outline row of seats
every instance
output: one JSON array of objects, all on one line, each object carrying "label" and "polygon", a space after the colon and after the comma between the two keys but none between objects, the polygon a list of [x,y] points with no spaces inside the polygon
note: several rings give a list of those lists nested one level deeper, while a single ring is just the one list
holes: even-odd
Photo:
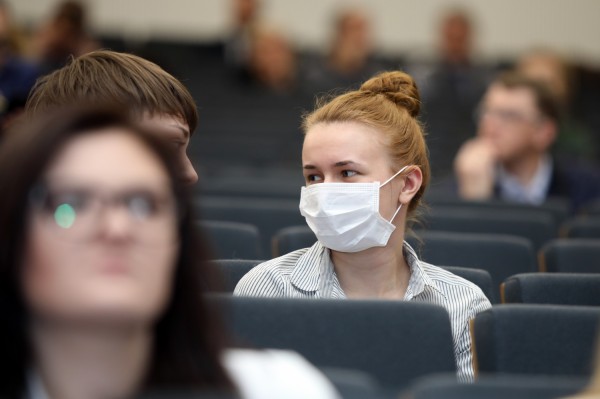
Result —
[{"label": "row of seats", "polygon": [[[530,240],[535,251],[551,240],[562,236],[583,238],[588,237],[600,238],[600,216],[589,215],[585,217],[570,219],[559,211],[562,208],[553,208],[548,205],[539,209],[522,205],[499,205],[495,203],[463,204],[456,203],[452,205],[440,205],[432,206],[430,212],[424,215],[421,222],[413,226],[414,231],[448,231],[464,233],[472,233],[501,234],[517,236]],[[275,236],[278,231],[285,227],[305,225],[304,219],[299,212],[297,200],[253,197],[226,197],[206,196],[197,201],[198,212],[203,220],[228,221],[246,223],[257,226],[260,236],[260,249],[262,257],[268,256],[272,251],[271,237]]]},{"label": "row of seats", "polygon": [[[483,269],[443,266],[441,267],[477,285],[492,303],[514,303],[568,305],[600,306],[600,274],[543,273],[527,273],[512,275],[505,279],[497,291],[489,273]],[[219,292],[232,293],[235,287],[241,278],[262,261],[258,260],[226,259],[211,261],[212,267],[216,269],[222,278],[221,287],[212,289]]]},{"label": "row of seats", "polygon": [[[457,233],[430,231],[423,231],[416,237],[409,237],[408,241],[419,254],[423,260],[436,265],[484,269],[491,275],[493,285],[494,297],[499,298],[500,284],[510,276],[522,273],[529,273],[540,271],[570,273],[600,273],[600,239],[555,239],[546,244],[539,252],[539,258],[530,242],[523,238],[505,235]],[[216,252],[213,257],[223,259],[263,259],[256,227],[248,224],[229,222],[204,221],[198,223],[212,241]],[[310,246],[317,240],[312,231],[307,226],[292,226],[275,233],[273,240],[274,255],[278,256],[302,248]]]},{"label": "row of seats", "polygon": [[[224,294],[210,294],[209,300],[210,305],[224,312],[227,324],[240,344],[251,347],[293,349],[319,367],[355,369],[371,375],[386,388],[405,389],[419,377],[435,373],[456,372],[450,323],[446,310],[434,305],[414,302],[367,300],[327,300],[234,297]],[[595,344],[600,318],[600,308],[580,306],[522,305],[496,305],[476,316],[472,323],[476,373],[590,377],[592,370]]]}]

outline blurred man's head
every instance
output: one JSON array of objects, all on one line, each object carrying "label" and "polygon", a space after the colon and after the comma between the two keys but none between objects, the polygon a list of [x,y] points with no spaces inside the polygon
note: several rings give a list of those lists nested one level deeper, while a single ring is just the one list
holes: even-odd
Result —
[{"label": "blurred man's head", "polygon": [[570,100],[572,81],[570,68],[567,62],[558,54],[547,50],[536,50],[527,54],[520,59],[517,67],[518,71],[524,75],[541,82],[547,85],[560,103],[563,108],[566,108]]},{"label": "blurred man's head", "polygon": [[472,45],[472,34],[473,28],[471,20],[468,14],[461,10],[454,10],[447,13],[442,19],[440,26],[440,50],[445,61],[454,64],[461,64],[466,63],[470,60]]},{"label": "blurred man's head", "polygon": [[277,29],[271,26],[265,25],[259,25],[252,31],[251,44],[250,63],[249,68],[255,80],[265,87],[276,91],[280,91],[284,92],[292,88],[295,82],[296,70],[296,59],[294,51],[288,39]]},{"label": "blurred man's head", "polygon": [[556,137],[559,114],[559,109],[556,99],[545,85],[537,81],[516,73],[508,73],[500,77],[490,86],[485,95],[479,110],[479,136],[489,141],[494,148],[501,163],[510,164],[531,156],[537,156],[548,151]]},{"label": "blurred man's head", "polygon": [[26,105],[26,111],[30,116],[60,107],[84,103],[90,103],[119,105],[138,115],[142,123],[151,124],[157,129],[164,132],[165,137],[177,153],[180,160],[182,180],[192,185],[199,178],[186,152],[190,137],[196,128],[198,117],[195,103],[191,95],[182,83],[154,63],[133,55],[108,51],[95,51],[71,60],[65,67],[39,79],[31,92]]}]

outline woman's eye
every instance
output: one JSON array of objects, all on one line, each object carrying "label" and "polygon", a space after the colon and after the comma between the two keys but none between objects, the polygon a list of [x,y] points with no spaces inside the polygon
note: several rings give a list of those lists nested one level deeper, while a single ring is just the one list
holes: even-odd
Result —
[{"label": "woman's eye", "polygon": [[307,182],[317,182],[322,180],[322,178],[318,175],[307,175],[306,178]]},{"label": "woman's eye", "polygon": [[345,170],[341,172],[343,177],[347,177],[346,178],[355,176],[356,174],[357,176],[357,172],[352,170]]},{"label": "woman's eye", "polygon": [[89,201],[89,195],[82,193],[67,193],[51,196],[47,205],[52,211],[62,205],[67,205],[75,211],[80,211],[84,210],[87,205]]},{"label": "woman's eye", "polygon": [[127,206],[128,210],[133,217],[138,220],[142,220],[150,217],[156,214],[158,206],[157,200],[148,195],[139,194],[137,195],[133,195],[126,199]]}]

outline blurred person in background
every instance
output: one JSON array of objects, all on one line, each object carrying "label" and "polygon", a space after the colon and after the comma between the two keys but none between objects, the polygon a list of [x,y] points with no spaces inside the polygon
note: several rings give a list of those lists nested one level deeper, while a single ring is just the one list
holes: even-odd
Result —
[{"label": "blurred person in background", "polygon": [[16,31],[12,24],[10,11],[6,2],[0,1],[0,131],[3,131],[6,126],[21,112],[25,104],[28,94],[39,74],[38,69],[35,65],[25,60],[21,55]]},{"label": "blurred person in background", "polygon": [[3,319],[0,341],[2,347],[0,396],[13,398],[86,399],[128,398],[152,391],[216,392],[249,399],[288,398],[337,398],[335,391],[320,373],[297,355],[282,351],[256,351],[225,349],[225,335],[214,312],[204,303],[204,293],[213,280],[208,268],[209,248],[195,229],[190,198],[179,177],[175,156],[165,145],[159,131],[141,129],[135,120],[120,112],[98,109],[63,111],[18,125],[0,149],[0,240],[2,247],[0,262],[0,314]]},{"label": "blurred person in background", "polygon": [[26,104],[26,112],[29,117],[48,112],[58,108],[85,103],[96,103],[117,104],[137,115],[141,122],[161,131],[171,148],[178,156],[180,168],[180,178],[188,185],[196,183],[198,176],[187,154],[189,141],[196,128],[198,121],[198,115],[195,102],[188,90],[181,82],[154,63],[134,55],[104,50],[99,50],[74,58],[65,66],[39,79],[32,90]]},{"label": "blurred person in background", "polygon": [[247,84],[248,88],[279,94],[291,94],[297,89],[297,60],[295,51],[290,42],[287,38],[281,31],[274,27],[263,23],[256,26],[252,31],[250,37],[250,50],[246,72]]},{"label": "blurred person in background", "polygon": [[573,98],[575,94],[573,70],[570,64],[558,54],[548,50],[539,49],[525,54],[517,64],[517,70],[526,76],[546,84],[557,99],[559,103],[561,114],[558,135],[553,148],[553,154],[558,158],[564,161],[574,162],[572,161],[597,159],[600,154],[600,143],[596,142],[591,130],[574,116],[573,103]]},{"label": "blurred person in background", "polygon": [[234,291],[234,295],[301,298],[371,298],[432,303],[444,307],[450,316],[458,376],[461,381],[472,381],[473,374],[469,320],[492,305],[478,286],[451,273],[420,260],[413,248],[404,240],[407,224],[417,213],[430,177],[428,154],[423,130],[417,118],[420,110],[419,94],[413,79],[401,71],[380,73],[363,83],[360,88],[319,103],[313,112],[305,116],[303,123],[305,135],[302,152],[302,161],[305,184],[301,191],[300,210],[318,240],[312,247],[298,250],[258,265],[241,279]]},{"label": "blurred person in background", "polygon": [[409,72],[414,75],[421,90],[424,110],[423,121],[428,127],[428,145],[431,153],[432,173],[435,179],[451,175],[453,159],[461,144],[468,139],[475,126],[472,119],[473,112],[481,98],[492,76],[492,68],[477,62],[473,58],[474,47],[477,39],[477,28],[469,11],[460,9],[452,9],[443,13],[438,26],[437,59],[430,65],[416,64],[408,67]]},{"label": "blurred person in background", "polygon": [[224,48],[225,54],[225,60],[227,64],[237,69],[242,69],[248,64],[251,51],[251,33],[257,23],[260,6],[260,0],[231,0],[232,20],[232,30],[228,38],[226,39]]},{"label": "blurred person in background", "polygon": [[551,156],[550,149],[556,139],[560,117],[560,105],[546,84],[518,73],[513,72],[499,76],[488,89],[478,110],[479,124],[476,137],[464,143],[455,159],[455,173],[460,197],[467,200],[484,200],[498,198],[506,201],[537,205],[552,197],[562,197],[568,199],[573,213],[586,203],[600,197],[600,172],[596,169],[585,168],[569,163],[563,163]]},{"label": "blurred person in background", "polygon": [[358,85],[367,78],[384,69],[384,65],[375,58],[371,21],[364,11],[357,9],[347,9],[339,12],[335,19],[333,36],[329,46],[328,52],[325,56],[309,62],[306,68],[306,77],[307,89],[313,94],[330,90],[336,88],[348,88]]},{"label": "blurred person in background", "polygon": [[99,48],[99,44],[90,36],[85,6],[80,1],[68,0],[58,4],[52,16],[38,28],[33,38],[32,49],[33,56],[38,62],[44,74],[59,68],[66,64],[70,56],[76,57]]}]

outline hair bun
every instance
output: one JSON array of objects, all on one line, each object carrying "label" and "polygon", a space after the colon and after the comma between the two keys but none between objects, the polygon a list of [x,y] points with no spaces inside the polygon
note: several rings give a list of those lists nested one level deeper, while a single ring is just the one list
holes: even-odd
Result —
[{"label": "hair bun", "polygon": [[418,89],[412,77],[404,72],[396,71],[389,72],[383,72],[370,79],[361,85],[360,91],[369,92],[377,94],[381,94],[394,103],[399,106],[405,108],[412,117],[418,117],[421,104]]}]

